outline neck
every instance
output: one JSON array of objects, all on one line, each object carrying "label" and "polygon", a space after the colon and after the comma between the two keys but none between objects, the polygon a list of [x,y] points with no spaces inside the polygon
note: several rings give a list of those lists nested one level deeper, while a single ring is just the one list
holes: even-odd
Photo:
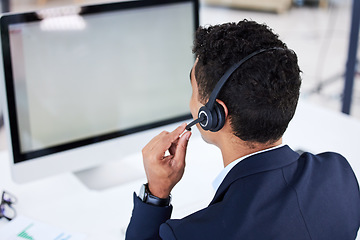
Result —
[{"label": "neck", "polygon": [[253,153],[271,148],[280,145],[282,142],[282,138],[281,138],[275,142],[267,143],[248,142],[244,141],[233,135],[231,138],[226,138],[229,140],[224,142],[218,146],[220,149],[222,154],[224,167],[225,167],[232,162],[240,158]]}]

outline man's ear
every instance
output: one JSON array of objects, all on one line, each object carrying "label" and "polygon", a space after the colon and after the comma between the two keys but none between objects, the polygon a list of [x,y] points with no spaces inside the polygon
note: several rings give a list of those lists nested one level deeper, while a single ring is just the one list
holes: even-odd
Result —
[{"label": "man's ear", "polygon": [[228,115],[228,109],[224,102],[218,99],[216,99],[217,104],[218,103],[223,107],[225,115],[225,121],[227,119]]}]

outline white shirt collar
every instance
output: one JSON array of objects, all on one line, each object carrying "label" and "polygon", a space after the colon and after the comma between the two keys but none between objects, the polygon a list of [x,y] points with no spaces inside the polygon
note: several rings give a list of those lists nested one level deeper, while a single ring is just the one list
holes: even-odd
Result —
[{"label": "white shirt collar", "polygon": [[212,184],[213,187],[215,191],[215,193],[227,175],[233,167],[243,160],[251,156],[261,153],[279,148],[285,145],[286,144],[281,144],[274,147],[263,150],[256,152],[250,154],[242,157],[232,162],[225,167],[218,175],[214,180]]}]

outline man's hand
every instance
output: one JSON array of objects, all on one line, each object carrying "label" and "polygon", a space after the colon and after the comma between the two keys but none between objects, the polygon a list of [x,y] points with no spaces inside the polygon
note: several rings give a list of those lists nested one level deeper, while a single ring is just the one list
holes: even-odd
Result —
[{"label": "man's hand", "polygon": [[[179,182],[183,175],[185,166],[185,158],[188,141],[191,135],[191,132],[185,132],[181,137],[180,135],[185,131],[186,123],[184,123],[172,132],[163,132],[151,140],[142,150],[144,166],[148,181],[148,186],[152,195],[162,198],[168,198],[173,187]],[[168,150],[169,155],[166,156]]]}]

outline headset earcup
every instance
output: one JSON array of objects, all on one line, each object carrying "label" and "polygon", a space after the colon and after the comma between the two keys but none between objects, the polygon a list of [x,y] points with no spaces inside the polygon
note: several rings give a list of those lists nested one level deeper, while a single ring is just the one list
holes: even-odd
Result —
[{"label": "headset earcup", "polygon": [[200,125],[204,130],[208,130],[214,132],[218,131],[224,126],[225,122],[225,113],[222,105],[216,102],[215,103],[212,111],[209,110],[206,105],[200,108],[198,115],[200,119],[201,115],[205,115],[206,117],[206,121],[200,123]]},{"label": "headset earcup", "polygon": [[213,120],[217,119],[215,120],[217,121],[213,121],[213,125],[210,130],[210,131],[215,132],[219,131],[224,125],[225,123],[225,112],[223,106],[217,102],[215,102],[213,112],[212,110]]}]

